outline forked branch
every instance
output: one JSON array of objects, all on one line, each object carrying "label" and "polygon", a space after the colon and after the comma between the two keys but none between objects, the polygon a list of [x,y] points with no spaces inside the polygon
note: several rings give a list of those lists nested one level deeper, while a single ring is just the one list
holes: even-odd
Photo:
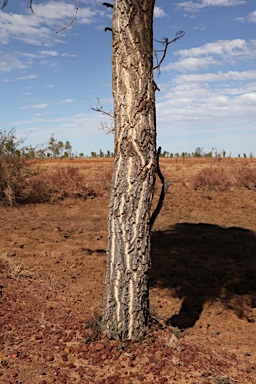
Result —
[{"label": "forked branch", "polygon": [[91,107],[91,109],[95,111],[104,115],[106,115],[112,118],[114,118],[114,116],[112,112],[106,111],[104,110],[102,105],[101,104],[99,98],[97,98],[98,102],[98,107]]},{"label": "forked branch", "polygon": [[150,229],[151,231],[154,224],[154,223],[162,208],[165,196],[168,188],[169,188],[170,184],[165,179],[160,169],[159,163],[159,159],[161,151],[161,147],[159,147],[157,153],[157,173],[162,183],[162,187],[161,192],[158,203],[150,219]]},{"label": "forked branch", "polygon": [[[101,106],[100,100],[101,99],[97,98],[98,102],[98,106],[96,107],[91,107],[92,110],[107,116],[112,117],[110,118],[114,119],[114,115],[112,111],[108,111],[104,110],[102,104]],[[101,127],[100,129],[107,132],[107,134],[112,133],[114,133],[114,129],[113,125],[109,126],[108,123],[102,123],[101,121]]]},{"label": "forked branch", "polygon": [[[185,32],[183,31],[179,31],[178,33],[177,31],[175,38],[170,41],[169,40],[168,38],[163,38],[165,39],[161,41],[157,40],[154,40],[157,42],[163,45],[164,47],[164,49],[162,50],[156,50],[155,53],[156,58],[158,63],[157,64],[153,69],[155,70],[156,69],[160,70],[160,67],[165,58],[168,48],[168,47],[170,44],[175,42],[182,38],[185,34]],[[161,60],[158,62],[157,52],[163,52]]]}]

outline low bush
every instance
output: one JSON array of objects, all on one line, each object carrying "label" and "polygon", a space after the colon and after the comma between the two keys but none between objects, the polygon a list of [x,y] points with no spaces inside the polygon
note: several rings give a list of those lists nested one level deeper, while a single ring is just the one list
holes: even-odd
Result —
[{"label": "low bush", "polygon": [[17,141],[14,129],[9,132],[5,132],[0,131],[0,204],[13,206],[21,200],[22,200],[22,193],[26,179],[38,175],[38,168],[31,168],[31,164],[29,161],[31,148],[22,146],[24,142],[23,138]]},{"label": "low bush", "polygon": [[256,189],[256,169],[245,164],[241,166],[234,165],[228,166],[218,166],[206,167],[201,170],[191,177],[190,184],[193,189],[198,190],[202,189],[207,190],[224,191],[234,187],[252,189]]},{"label": "low bush", "polygon": [[47,177],[48,184],[47,187],[49,197],[49,201],[53,202],[67,197],[74,198],[85,198],[89,196],[97,196],[99,193],[88,182],[82,171],[78,167],[72,166],[59,166],[51,170],[48,170],[44,176]]},{"label": "low bush", "polygon": [[249,166],[242,166],[244,167],[239,167],[237,170],[237,175],[236,177],[237,181],[237,185],[238,187],[242,187],[250,189],[256,189],[256,169]]},{"label": "low bush", "polygon": [[191,185],[193,189],[198,190],[200,189],[207,190],[224,191],[231,187],[234,182],[233,178],[230,174],[225,168],[221,167],[206,167],[201,170],[197,173],[194,176],[191,180]]},{"label": "low bush", "polygon": [[54,202],[67,197],[74,198],[86,198],[89,196],[97,196],[109,190],[111,178],[111,173],[107,171],[104,177],[98,178],[94,175],[89,174],[90,178],[83,173],[83,169],[73,166],[57,166],[53,168],[40,167],[37,165],[39,160],[35,158],[35,150],[30,147],[23,147],[24,139],[17,140],[15,134],[15,129],[9,132],[0,132],[0,205],[12,206],[18,204]]}]

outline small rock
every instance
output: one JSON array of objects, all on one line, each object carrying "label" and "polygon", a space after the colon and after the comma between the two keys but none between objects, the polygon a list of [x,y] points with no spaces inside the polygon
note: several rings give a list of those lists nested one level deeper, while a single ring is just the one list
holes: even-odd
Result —
[{"label": "small rock", "polygon": [[17,357],[18,355],[18,350],[12,349],[14,350],[10,350],[9,352],[9,356],[13,359]]},{"label": "small rock", "polygon": [[159,349],[158,351],[156,351],[154,355],[156,360],[160,360],[162,357],[162,353]]},{"label": "small rock", "polygon": [[154,355],[150,357],[149,358],[149,363],[152,364],[156,364],[157,362],[154,356]]},{"label": "small rock", "polygon": [[160,384],[163,384],[168,382],[168,379],[165,377],[160,378],[158,379]]},{"label": "small rock", "polygon": [[149,364],[149,358],[146,356],[144,356],[140,358],[140,362],[142,365],[146,365]]},{"label": "small rock", "polygon": [[88,369],[86,372],[86,375],[90,377],[95,377],[95,372],[92,370]]},{"label": "small rock", "polygon": [[62,358],[63,362],[67,362],[68,360],[68,359],[67,355],[62,355]]},{"label": "small rock", "polygon": [[94,345],[94,349],[97,351],[99,351],[105,348],[105,345],[102,343],[97,343]]},{"label": "small rock", "polygon": [[48,354],[45,356],[45,360],[49,362],[53,361],[54,360],[54,356],[52,354]]}]

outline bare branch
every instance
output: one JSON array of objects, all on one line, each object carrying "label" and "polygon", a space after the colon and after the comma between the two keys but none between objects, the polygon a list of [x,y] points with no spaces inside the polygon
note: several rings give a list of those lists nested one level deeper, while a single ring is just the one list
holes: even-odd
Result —
[{"label": "bare branch", "polygon": [[34,12],[33,7],[32,3],[33,5],[33,0],[30,0],[30,8],[32,12],[33,14]]},{"label": "bare branch", "polygon": [[112,112],[108,112],[103,109],[103,107],[100,102],[99,98],[97,98],[98,102],[98,107],[91,107],[91,109],[99,113],[103,113],[101,114],[106,115],[112,118],[114,118],[114,116]]},{"label": "bare branch", "polygon": [[[8,4],[8,0],[4,0],[2,6],[1,5],[1,10],[7,6]],[[30,0],[30,8],[33,13],[34,13],[32,5],[33,4],[33,0]]]},{"label": "bare branch", "polygon": [[104,31],[106,32],[107,31],[112,31],[112,28],[108,27],[105,27]]},{"label": "bare branch", "polygon": [[159,162],[159,158],[161,151],[161,147],[159,147],[157,153],[157,173],[162,183],[162,188],[161,192],[157,206],[154,211],[150,219],[150,230],[152,230],[152,228],[157,217],[160,212],[163,205],[164,200],[167,190],[170,185],[165,179],[160,169]]},{"label": "bare branch", "polygon": [[[97,98],[98,102],[98,107],[91,107],[92,110],[107,116],[111,117],[113,120],[114,118],[113,112],[107,111],[104,110],[103,107],[100,102],[99,98]],[[100,130],[106,131],[108,133],[106,134],[113,133],[114,133],[114,127],[112,123],[110,127],[108,124],[109,123],[104,122],[106,123],[101,122],[101,126]]]},{"label": "bare branch", "polygon": [[56,33],[58,33],[70,27],[73,23],[77,16],[78,11],[80,6],[80,0],[78,0],[78,1],[75,13],[71,21],[64,27],[56,31]]},{"label": "bare branch", "polygon": [[109,8],[113,8],[113,5],[105,2],[103,3],[102,4],[102,5],[108,7]]},{"label": "bare branch", "polygon": [[156,91],[160,91],[160,90],[155,81],[154,80],[154,85],[155,91],[158,90]]},{"label": "bare branch", "polygon": [[112,122],[110,126],[109,127],[108,123],[104,122],[106,123],[101,122],[101,128],[98,129],[104,131],[107,135],[111,133],[113,134],[115,131],[113,124]]},{"label": "bare branch", "polygon": [[3,5],[2,3],[1,9],[5,8],[7,6],[8,2],[8,0],[4,0]]},{"label": "bare branch", "polygon": [[158,69],[160,72],[160,67],[165,58],[167,51],[168,47],[170,44],[175,42],[182,38],[185,34],[185,32],[183,31],[179,31],[178,33],[177,31],[175,38],[170,41],[169,42],[168,38],[164,38],[164,40],[160,41],[159,40],[155,40],[155,41],[164,45],[164,49],[162,50],[155,51],[155,55],[157,59],[157,55],[156,52],[163,52],[163,55],[161,59],[153,69],[153,70]]}]

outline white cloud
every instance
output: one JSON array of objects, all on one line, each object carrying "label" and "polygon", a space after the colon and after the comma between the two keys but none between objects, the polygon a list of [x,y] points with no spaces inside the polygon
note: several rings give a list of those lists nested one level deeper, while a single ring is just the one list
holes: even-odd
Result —
[{"label": "white cloud", "polygon": [[40,45],[44,43],[54,37],[49,28],[45,26],[42,26],[43,22],[44,21],[37,16],[28,14],[23,15],[17,14],[0,12],[0,38],[3,43],[7,44],[11,39],[15,39],[21,41],[31,44]]},{"label": "white cloud", "polygon": [[252,132],[256,130],[255,121],[256,95],[255,88],[256,74],[256,70],[249,70],[247,71],[233,71],[199,74],[184,74],[173,78],[169,84],[166,84],[163,92],[157,101],[157,113],[158,125],[161,133],[162,128],[168,125],[173,136],[178,129],[179,137],[183,135],[199,134],[207,136],[212,131],[215,135],[217,129],[224,134],[233,129],[237,126],[241,132],[248,129]]},{"label": "white cloud", "polygon": [[238,21],[242,23],[245,23],[246,19],[245,17],[238,17],[234,19],[234,21]]},{"label": "white cloud", "polygon": [[[55,50],[42,50],[35,53],[30,53],[18,51],[13,50],[9,52],[1,51],[0,49],[0,58],[1,56],[0,65],[0,72],[8,72],[12,71],[16,69],[24,69],[33,66],[34,68],[36,60],[40,65],[46,66],[45,65],[49,66],[50,61],[48,60],[54,59],[58,57],[70,58],[71,57],[76,57],[76,55],[73,55],[66,52],[62,53]],[[25,80],[30,77],[26,77],[22,76],[24,77],[19,77],[20,80]]]},{"label": "white cloud", "polygon": [[43,86],[46,88],[54,88],[55,86],[55,85],[48,83],[47,83]]},{"label": "white cloud", "polygon": [[256,81],[256,70],[249,70],[247,71],[241,71],[243,72],[235,71],[221,72],[213,73],[197,74],[181,75],[175,78],[174,82],[182,83],[189,82],[201,82],[203,83],[208,82],[225,81],[229,80],[233,81],[254,80]]},{"label": "white cloud", "polygon": [[59,52],[55,51],[50,51],[42,50],[44,51],[39,51],[39,53],[40,55],[49,56],[55,57],[59,55]]},{"label": "white cloud", "polygon": [[60,100],[60,104],[67,104],[72,103],[75,101],[72,99],[66,99],[61,101]]},{"label": "white cloud", "polygon": [[78,55],[75,54],[63,53],[62,52],[61,57],[75,57]]},{"label": "white cloud", "polygon": [[[76,4],[69,4],[64,1],[50,1],[46,3],[36,4],[33,5],[34,14],[29,9],[26,9],[24,14],[14,13],[8,13],[8,10],[0,11],[0,41],[6,45],[11,39],[14,39],[25,42],[28,44],[52,46],[58,42],[63,41],[65,34],[55,34],[56,29],[66,26],[73,18],[76,8]],[[94,21],[94,17],[97,13],[97,11],[93,11],[87,8],[80,8],[77,17],[77,23],[88,24]]]},{"label": "white cloud", "polygon": [[192,29],[197,30],[205,30],[206,27],[204,23],[201,23],[197,25]]},{"label": "white cloud", "polygon": [[245,17],[238,17],[233,20],[238,21],[242,23],[243,23],[247,22],[245,21],[255,23],[256,21],[256,11],[253,12],[249,14]]},{"label": "white cloud", "polygon": [[207,43],[199,47],[195,47],[190,49],[181,50],[174,52],[174,55],[179,56],[179,60],[175,62],[172,62],[162,67],[163,70],[169,70],[174,69],[187,72],[194,71],[201,69],[205,69],[212,65],[224,65],[224,63],[234,64],[240,60],[251,60],[256,58],[256,46],[254,41],[247,42],[242,39],[235,39],[233,40],[219,40],[215,42]]},{"label": "white cloud", "polygon": [[[102,118],[99,114],[85,113],[76,114],[65,117],[56,117],[48,118],[39,113],[33,113],[33,115],[27,119],[23,119],[9,122],[6,126],[11,127],[16,126],[19,130],[19,135],[22,137],[27,135],[28,131],[35,131],[35,144],[39,143],[41,134],[43,142],[47,136],[49,137],[54,132],[57,137],[65,136],[65,140],[70,140],[72,145],[74,137],[77,137],[80,141],[82,136],[86,133],[92,134],[94,138],[103,134],[99,129],[101,125]],[[111,119],[106,117],[106,121],[109,121],[109,125],[111,125]]]},{"label": "white cloud", "polygon": [[14,69],[22,69],[26,68],[26,65],[17,57],[12,53],[7,53],[3,51],[0,51],[0,58],[1,56],[0,65],[0,72],[9,72],[13,70]]},{"label": "white cloud", "polygon": [[167,70],[174,69],[178,70],[182,72],[191,71],[196,71],[200,69],[205,69],[209,67],[211,65],[217,65],[218,63],[217,61],[213,59],[214,58],[209,56],[207,57],[201,57],[203,58],[197,57],[188,57],[184,58],[177,62],[171,63],[163,67],[163,70]]},{"label": "white cloud", "polygon": [[35,74],[31,74],[33,75],[28,75],[15,78],[18,80],[32,80],[37,78],[37,75]]},{"label": "white cloud", "polygon": [[256,21],[256,9],[255,11],[249,14],[248,17],[249,22],[251,22],[255,23]]},{"label": "white cloud", "polygon": [[28,105],[21,108],[23,109],[44,109],[49,106],[47,105],[49,104],[34,104],[32,105]]},{"label": "white cloud", "polygon": [[207,43],[200,47],[192,48],[188,50],[181,50],[178,52],[179,56],[184,57],[191,56],[198,57],[211,54],[215,55],[226,56],[226,55],[231,56],[240,56],[248,53],[249,49],[248,45],[246,41],[242,39],[235,39],[233,40],[219,40],[215,42],[211,43]]},{"label": "white cloud", "polygon": [[[63,26],[65,26],[65,21],[69,21],[73,18],[76,8],[75,4],[69,4],[64,1],[48,1],[50,2],[34,5],[33,9],[35,14],[46,24],[51,26],[56,27],[56,22],[60,26],[61,23],[64,23]],[[93,11],[88,8],[84,8],[80,7],[77,16],[77,20],[81,23],[86,24],[92,22],[94,16],[98,13],[95,11]]]},{"label": "white cloud", "polygon": [[154,9],[154,17],[159,18],[167,16],[167,15],[161,7],[155,6]]},{"label": "white cloud", "polygon": [[78,12],[77,17],[78,22],[85,24],[88,24],[93,22],[94,20],[94,18],[97,14],[97,12],[92,10],[88,8],[80,8]]},{"label": "white cloud", "polygon": [[212,6],[227,7],[231,6],[235,6],[243,4],[247,3],[246,2],[245,0],[202,0],[198,1],[189,1],[178,3],[176,3],[176,7],[179,8],[183,9],[187,12],[192,13],[190,12],[195,12],[201,9]]}]

